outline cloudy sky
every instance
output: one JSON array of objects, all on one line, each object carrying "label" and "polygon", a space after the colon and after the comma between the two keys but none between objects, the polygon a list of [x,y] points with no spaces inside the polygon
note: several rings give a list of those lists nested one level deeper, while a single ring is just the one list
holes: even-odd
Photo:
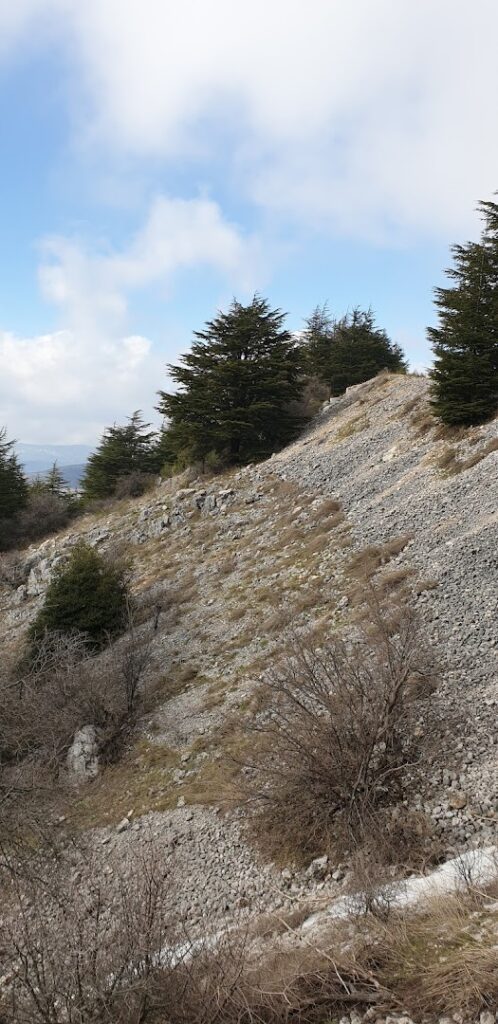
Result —
[{"label": "cloudy sky", "polygon": [[21,0],[0,0],[0,423],[22,442],[94,442],[104,426],[140,407],[151,418],[157,389],[167,385],[165,366],[189,346],[191,333],[234,295],[243,300],[258,290],[289,312],[289,327],[298,329],[314,305],[328,300],[332,313],[341,314],[355,304],[374,307],[380,324],[405,348],[414,367],[429,365],[425,328],[433,319],[432,288],[442,281],[450,243],[479,235],[475,204],[498,189],[497,63],[498,5],[491,0],[267,0]]}]

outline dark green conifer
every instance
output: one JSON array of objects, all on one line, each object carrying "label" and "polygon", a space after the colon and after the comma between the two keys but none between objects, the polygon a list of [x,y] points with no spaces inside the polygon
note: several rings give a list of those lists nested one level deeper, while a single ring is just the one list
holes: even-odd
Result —
[{"label": "dark green conifer", "polygon": [[394,372],[405,373],[407,366],[401,347],[390,340],[386,332],[375,325],[375,318],[372,310],[363,311],[357,307],[351,313],[334,322],[332,327],[322,334],[320,342],[321,377],[329,387],[332,395],[337,396],[343,393],[348,387],[365,382],[384,369]]},{"label": "dark green conifer", "polygon": [[10,542],[13,523],[26,505],[28,493],[27,483],[17,457],[13,449],[14,441],[6,441],[6,428],[0,428],[0,550]]},{"label": "dark green conifer", "polygon": [[303,346],[304,352],[306,369],[310,376],[315,377],[324,382],[330,379],[329,365],[334,334],[334,322],[329,312],[327,304],[316,306],[312,313],[305,321],[305,329],[302,333],[300,341]]},{"label": "dark green conifer", "polygon": [[437,288],[435,302],[438,309],[438,326],[427,329],[435,357],[432,379],[433,406],[437,415],[448,425],[469,425],[481,422],[493,415],[498,409],[498,203],[482,202],[478,205],[484,221],[484,228],[479,243],[471,242],[451,247],[454,263],[446,274],[454,283],[452,287]]},{"label": "dark green conifer", "polygon": [[124,630],[127,614],[127,586],[125,569],[118,564],[113,566],[93,548],[81,542],[73,550],[69,562],[56,568],[46,592],[44,603],[30,629],[29,636],[32,653],[36,652],[38,644],[46,639],[47,634],[82,634],[91,648],[99,648],[112,636]]},{"label": "dark green conifer", "polygon": [[200,331],[196,332],[191,351],[182,357],[182,365],[169,367],[170,374],[180,387],[176,393],[160,392],[159,410],[168,420],[166,443],[178,462],[205,461],[207,457],[221,458],[227,464],[242,464],[267,457],[291,440],[298,431],[301,422],[288,406],[301,395],[303,384],[299,348],[284,326],[285,314],[279,309],[272,310],[266,300],[255,294],[251,303],[245,306],[234,300],[227,313],[221,312]]},{"label": "dark green conifer", "polygon": [[82,481],[82,491],[85,499],[100,499],[112,496],[119,481],[133,474],[147,474],[157,471],[156,433],[148,430],[150,425],[143,423],[140,411],[135,411],[125,426],[113,426],[106,429],[97,450],[89,457]]}]

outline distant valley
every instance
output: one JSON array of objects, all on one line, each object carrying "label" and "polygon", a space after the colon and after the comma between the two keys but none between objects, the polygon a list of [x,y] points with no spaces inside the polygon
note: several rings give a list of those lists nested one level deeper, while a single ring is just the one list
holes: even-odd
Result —
[{"label": "distant valley", "polygon": [[22,464],[27,475],[31,477],[46,473],[56,462],[69,486],[73,488],[77,487],[84,471],[87,459],[92,450],[91,446],[83,445],[68,445],[60,444],[40,445],[18,442],[15,446],[19,459]]}]

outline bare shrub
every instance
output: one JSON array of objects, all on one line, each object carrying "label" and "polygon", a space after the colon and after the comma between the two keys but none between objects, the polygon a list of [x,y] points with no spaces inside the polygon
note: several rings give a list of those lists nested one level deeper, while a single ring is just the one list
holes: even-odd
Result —
[{"label": "bare shrub", "polygon": [[431,716],[431,702],[420,699],[435,687],[435,669],[426,647],[421,643],[416,617],[409,607],[381,608],[373,594],[368,622],[362,626],[354,640],[329,639],[317,648],[311,638],[294,640],[285,661],[267,679],[271,707],[257,726],[262,747],[253,762],[244,764],[250,792],[256,806],[255,829],[260,839],[278,857],[289,853],[305,859],[332,848],[339,849],[360,843],[377,822],[383,809],[398,804],[417,766]]},{"label": "bare shrub", "polygon": [[113,497],[119,500],[125,498],[132,497],[132,498],[141,496],[154,487],[157,478],[155,474],[134,471],[134,472],[118,478],[114,490]]},{"label": "bare shrub", "polygon": [[330,388],[316,376],[312,376],[307,379],[300,398],[289,403],[288,409],[292,414],[305,421],[310,419],[316,415],[320,410],[324,402],[328,401],[330,397]]},{"label": "bare shrub", "polygon": [[121,1022],[125,1024],[139,1024],[156,1018],[157,1006],[156,998],[161,955],[169,937],[165,909],[166,891],[164,869],[150,842],[143,853],[130,855],[127,876],[108,878],[103,871],[104,865],[93,855],[63,856],[42,864],[30,865],[27,871],[20,873],[17,864],[8,865],[11,869],[4,881],[4,903],[0,931],[3,964],[10,982],[2,991],[0,1002],[2,1021],[18,1024],[81,1024],[85,1022]]},{"label": "bare shrub", "polygon": [[27,506],[19,515],[19,529],[20,537],[24,542],[33,540],[58,531],[67,525],[75,513],[75,505],[68,496],[42,491],[38,493],[30,493]]},{"label": "bare shrub", "polygon": [[12,589],[16,589],[25,582],[27,575],[22,558],[17,551],[0,554],[0,582]]},{"label": "bare shrub", "polygon": [[54,783],[63,781],[66,754],[77,730],[87,725],[95,726],[102,759],[110,761],[117,755],[135,720],[135,714],[144,699],[140,684],[149,659],[150,634],[138,636],[130,620],[130,630],[120,641],[107,647],[97,656],[91,653],[82,635],[52,635],[38,647],[36,657],[21,674],[12,666],[5,664],[0,672],[0,824],[2,828],[16,829],[29,807],[55,796]]}]

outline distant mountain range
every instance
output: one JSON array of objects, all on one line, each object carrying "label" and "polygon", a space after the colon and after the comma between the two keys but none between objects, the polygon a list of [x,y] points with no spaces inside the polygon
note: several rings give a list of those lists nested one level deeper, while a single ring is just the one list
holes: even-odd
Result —
[{"label": "distant mountain range", "polygon": [[86,445],[38,445],[19,442],[15,446],[16,452],[25,472],[29,477],[43,474],[50,470],[55,461],[71,488],[77,487],[84,471],[87,459],[93,449]]}]

